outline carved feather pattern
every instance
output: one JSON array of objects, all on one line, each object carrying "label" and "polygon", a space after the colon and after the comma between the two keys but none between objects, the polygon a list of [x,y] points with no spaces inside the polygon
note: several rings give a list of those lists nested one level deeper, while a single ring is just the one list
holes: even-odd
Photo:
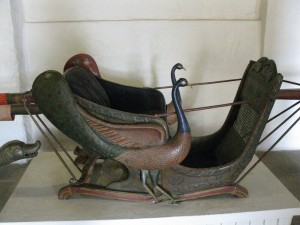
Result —
[{"label": "carved feather pattern", "polygon": [[85,110],[78,106],[78,109],[80,113],[85,120],[91,128],[111,142],[120,146],[125,147],[134,147],[132,148],[144,147],[144,145],[133,141],[131,140],[127,137],[123,135],[124,131],[123,132],[119,131],[119,133],[117,128],[110,125],[88,114]]}]

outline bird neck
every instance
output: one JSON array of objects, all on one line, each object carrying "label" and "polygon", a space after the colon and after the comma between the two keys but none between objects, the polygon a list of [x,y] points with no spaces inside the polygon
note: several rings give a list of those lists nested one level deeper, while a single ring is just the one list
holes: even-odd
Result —
[{"label": "bird neck", "polygon": [[172,68],[171,73],[171,77],[172,85],[175,85],[176,83],[176,81],[175,72],[177,68],[176,69],[176,65]]},{"label": "bird neck", "polygon": [[[171,71],[171,77],[172,85],[175,86],[176,85],[176,81],[175,72],[177,68],[177,64],[174,66],[173,67]],[[176,95],[177,95],[178,101],[181,102],[181,96],[179,90]]]},{"label": "bird neck", "polygon": [[173,89],[172,94],[172,98],[176,113],[177,117],[178,125],[177,132],[185,133],[189,133],[190,132],[190,128],[187,120],[181,106],[180,101],[178,98],[179,92],[179,85],[176,85]]}]

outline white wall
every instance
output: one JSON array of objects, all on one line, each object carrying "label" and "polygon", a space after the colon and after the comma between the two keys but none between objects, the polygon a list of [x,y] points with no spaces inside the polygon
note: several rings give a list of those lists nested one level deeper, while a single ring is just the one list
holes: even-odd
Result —
[{"label": "white wall", "polygon": [[[12,19],[10,0],[1,0],[0,3],[0,47],[1,51],[0,58],[0,76],[1,80],[0,85],[0,92],[4,93],[7,92],[20,92],[20,77],[18,52],[16,47],[15,38],[15,30],[13,24],[13,17]],[[27,139],[25,131],[23,124],[23,117],[21,116],[16,118],[14,122],[0,122],[0,146],[10,140],[17,139],[24,141]]]},{"label": "white wall", "polygon": [[[299,23],[300,19],[300,1],[296,0],[287,0],[283,1],[277,0],[269,0],[267,3],[265,31],[263,42],[264,42],[263,55],[267,56],[270,58],[274,59],[277,65],[278,72],[282,73],[284,79],[300,83],[300,27]],[[276,149],[281,150],[300,150],[300,145],[299,135],[300,129],[300,123],[277,145]],[[291,105],[292,101],[285,101],[281,100],[277,101],[273,112],[279,112],[287,106]],[[300,88],[291,85],[283,84],[282,88]],[[282,129],[274,135],[273,141],[284,131]],[[282,121],[287,116],[282,116],[279,120],[276,124],[281,120]],[[286,128],[292,123],[290,122],[284,127]],[[294,118],[295,121],[299,115],[298,113]],[[265,144],[263,148],[268,147]]]},{"label": "white wall", "polygon": [[[101,0],[75,1],[67,0],[63,1],[53,0],[22,0],[21,8],[24,12],[23,25],[23,31],[18,34],[22,36],[21,52],[23,56],[20,62],[22,91],[29,90],[35,77],[42,72],[48,69],[54,69],[62,72],[65,61],[74,54],[84,52],[92,55],[98,62],[102,76],[106,79],[126,84],[141,86],[161,86],[170,84],[170,69],[176,63],[181,61],[188,71],[179,74],[188,78],[189,82],[197,82],[236,78],[240,78],[249,61],[258,59],[262,53],[278,61],[272,52],[268,52],[268,42],[271,24],[268,20],[273,20],[275,16],[270,16],[269,7],[280,2],[268,1],[266,23],[266,33],[261,33],[260,7],[262,3],[258,0],[249,0],[245,1],[235,0],[222,1],[218,0],[192,0],[184,1],[166,0],[162,1],[138,0],[119,0],[109,1]],[[203,106],[233,101],[238,83],[204,87],[199,87],[191,89],[185,88],[183,92],[184,108]],[[218,109],[209,111],[192,113],[187,115],[191,124],[194,135],[204,135],[217,130],[225,119],[228,109]],[[29,139],[40,138],[40,134],[34,126],[29,127]],[[163,91],[168,102],[170,99],[170,91]],[[262,36],[266,39],[264,48],[262,48]],[[0,5],[6,3],[10,1],[1,1]],[[0,139],[3,144],[5,139]],[[10,14],[4,16],[9,18]]]},{"label": "white wall", "polygon": [[[91,54],[99,64],[102,75],[106,79],[127,84],[139,86],[161,86],[170,84],[170,69],[176,63],[181,61],[188,71],[180,74],[187,77],[190,82],[198,82],[241,77],[244,70],[249,60],[258,58],[260,54],[260,40],[259,1],[243,1],[231,0],[226,2],[222,1],[200,1],[192,0],[181,2],[172,0],[164,1],[137,1],[133,0],[121,1],[71,1],[66,1],[62,4],[56,4],[52,1],[32,1],[25,1],[25,34],[24,38],[26,65],[27,86],[29,90],[35,76],[47,69],[55,69],[61,71],[66,60],[74,54],[85,52]],[[231,102],[235,93],[237,84],[217,87],[224,92],[217,93],[215,87],[187,89],[183,90],[184,106],[189,107],[201,106],[223,102]],[[219,128],[227,113],[227,109],[208,112],[199,112],[188,115],[194,135],[201,135],[210,133]],[[165,92],[166,100],[170,102],[170,90]]]}]

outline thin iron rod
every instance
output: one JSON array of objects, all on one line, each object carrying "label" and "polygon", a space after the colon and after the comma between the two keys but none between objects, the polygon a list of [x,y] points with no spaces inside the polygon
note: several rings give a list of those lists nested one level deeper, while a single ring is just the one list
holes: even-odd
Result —
[{"label": "thin iron rod", "polygon": [[299,86],[300,86],[300,83],[290,81],[286,80],[283,80],[283,82],[296,85]]},{"label": "thin iron rod", "polygon": [[[182,111],[186,112],[190,112],[204,110],[218,108],[232,106],[245,104],[255,102],[261,101],[270,100],[270,98],[262,98],[258,99],[254,99],[229,103],[222,104],[209,106],[193,108],[185,109]],[[163,117],[176,114],[176,112],[168,112],[170,113],[156,114],[155,113],[154,117]]]},{"label": "thin iron rod", "polygon": [[271,118],[267,121],[267,123],[271,122],[273,120],[286,112],[294,107],[300,103],[300,101],[299,101],[295,103],[281,112]]},{"label": "thin iron rod", "polygon": [[262,143],[268,138],[275,132],[283,125],[295,115],[300,109],[300,107],[296,110],[288,117],[283,121],[275,128],[267,135],[261,140],[259,141],[258,145]]},{"label": "thin iron rod", "polygon": [[[190,86],[206,85],[212,84],[223,83],[229,82],[240,81],[241,81],[241,78],[237,79],[224,80],[216,81],[208,82],[192,83],[188,85]],[[159,87],[154,87],[154,89],[164,89],[171,88],[174,86],[163,86]]]},{"label": "thin iron rod", "polygon": [[237,185],[256,167],[258,163],[260,163],[265,156],[283,139],[281,138],[284,138],[289,131],[299,122],[300,118],[299,116],[298,119],[286,130],[272,146],[263,154],[249,170],[234,184]]},{"label": "thin iron rod", "polygon": [[60,142],[56,137],[51,131],[41,118],[37,115],[35,115],[38,119],[40,122],[51,136],[54,140],[60,147],[64,152],[66,155],[74,165],[81,173],[82,171],[81,169],[72,158],[70,155]]},{"label": "thin iron rod", "polygon": [[26,101],[27,100],[23,101],[24,107],[26,110],[28,114],[33,121],[44,137],[47,141],[48,143],[54,151],[59,159],[75,181],[78,182],[77,178],[76,177],[66,163],[58,152],[58,151],[53,144],[46,134],[42,129],[38,123],[34,118],[32,114],[30,112],[26,105]]}]

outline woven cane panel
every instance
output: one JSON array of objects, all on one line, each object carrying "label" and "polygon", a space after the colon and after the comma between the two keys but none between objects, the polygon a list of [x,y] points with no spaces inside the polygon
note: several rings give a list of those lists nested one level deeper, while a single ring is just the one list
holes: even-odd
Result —
[{"label": "woven cane panel", "polygon": [[258,115],[254,109],[248,104],[243,104],[240,108],[238,115],[232,127],[221,142],[216,150],[216,153],[219,164],[229,163],[237,158],[241,155],[245,148],[256,124],[257,123]]},{"label": "woven cane panel", "polygon": [[255,110],[254,110],[247,104],[245,104],[241,106],[238,116],[233,126],[236,131],[246,144],[252,131],[257,121],[258,117],[258,115]]}]

